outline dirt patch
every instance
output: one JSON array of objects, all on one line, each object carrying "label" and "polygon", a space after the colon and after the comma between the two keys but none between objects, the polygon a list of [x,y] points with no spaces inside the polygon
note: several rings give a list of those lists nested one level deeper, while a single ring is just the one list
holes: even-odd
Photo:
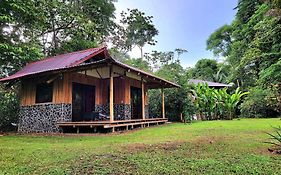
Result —
[{"label": "dirt patch", "polygon": [[178,149],[186,142],[182,141],[176,141],[174,142],[167,142],[159,144],[148,144],[138,143],[132,144],[125,146],[121,146],[123,147],[119,150],[125,150],[125,152],[133,153],[140,152],[155,152],[155,150],[160,151],[173,151]]}]

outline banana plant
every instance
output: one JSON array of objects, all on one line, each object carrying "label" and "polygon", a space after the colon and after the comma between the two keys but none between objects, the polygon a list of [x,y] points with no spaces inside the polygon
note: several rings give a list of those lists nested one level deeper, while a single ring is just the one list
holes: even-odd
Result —
[{"label": "banana plant", "polygon": [[226,99],[225,103],[226,111],[227,109],[229,119],[232,119],[233,117],[234,112],[235,108],[240,101],[242,96],[249,94],[249,92],[244,92],[240,91],[240,90],[239,86],[235,91],[235,93],[229,96],[230,97]]},{"label": "banana plant", "polygon": [[209,88],[207,84],[200,84],[199,82],[199,84],[193,87],[192,93],[195,97],[194,103],[196,108],[197,113],[201,118],[209,120],[218,119],[232,119],[234,115],[234,112],[235,108],[238,104],[243,96],[248,94],[250,92],[246,92],[242,93],[239,88],[236,89],[234,94],[228,94],[227,92],[227,88],[219,89],[220,90],[217,89]]}]

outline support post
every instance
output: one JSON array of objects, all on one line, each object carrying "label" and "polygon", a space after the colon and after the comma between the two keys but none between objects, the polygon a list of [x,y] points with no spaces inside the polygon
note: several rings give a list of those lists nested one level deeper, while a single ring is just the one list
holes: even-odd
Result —
[{"label": "support post", "polygon": [[143,78],[141,81],[142,85],[141,83],[142,93],[142,119],[145,120],[145,96],[144,83]]},{"label": "support post", "polygon": [[110,116],[110,122],[113,122],[114,120],[114,107],[113,103],[114,89],[113,82],[114,84],[113,77],[113,73],[112,66],[110,66],[110,72],[109,70],[110,78],[110,84],[109,82],[110,86],[109,84],[110,89],[109,92],[110,90],[109,96],[110,96],[109,100]]},{"label": "support post", "polygon": [[162,118],[165,118],[165,103],[164,94],[164,90],[162,87],[161,91],[162,97]]}]

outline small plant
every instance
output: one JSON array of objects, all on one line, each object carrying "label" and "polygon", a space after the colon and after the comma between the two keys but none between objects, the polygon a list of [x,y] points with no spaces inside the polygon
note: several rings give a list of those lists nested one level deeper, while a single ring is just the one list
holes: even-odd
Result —
[{"label": "small plant", "polygon": [[275,134],[267,133],[270,137],[270,139],[271,141],[265,143],[268,143],[274,146],[268,149],[268,150],[273,153],[277,154],[281,154],[281,126],[278,127],[274,127],[276,134],[275,136]]}]

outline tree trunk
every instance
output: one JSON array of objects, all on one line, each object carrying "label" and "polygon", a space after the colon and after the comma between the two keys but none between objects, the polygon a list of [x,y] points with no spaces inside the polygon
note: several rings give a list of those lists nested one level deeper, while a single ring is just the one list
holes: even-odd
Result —
[{"label": "tree trunk", "polygon": [[139,46],[141,53],[141,59],[143,60],[144,55],[143,54],[143,47]]}]

